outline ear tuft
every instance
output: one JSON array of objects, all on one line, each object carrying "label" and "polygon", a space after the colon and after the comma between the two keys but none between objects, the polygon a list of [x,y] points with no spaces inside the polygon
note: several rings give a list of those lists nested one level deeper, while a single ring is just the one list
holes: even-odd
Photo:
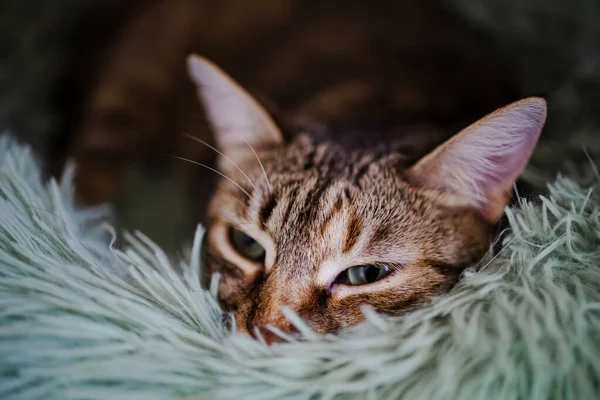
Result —
[{"label": "ear tuft", "polygon": [[496,111],[471,125],[434,150],[413,166],[409,171],[410,177],[421,186],[450,193],[464,200],[468,205],[478,208],[487,220],[494,221],[500,217],[509,200],[513,185],[526,166],[535,147],[546,119],[547,108],[546,101],[542,98],[533,97],[518,101]]},{"label": "ear tuft", "polygon": [[190,55],[187,60],[189,74],[196,86],[200,97],[213,128],[217,145],[223,153],[238,153],[240,148],[247,147],[247,143],[257,148],[282,142],[282,136],[278,128],[263,107],[223,71],[210,61],[198,55]]}]

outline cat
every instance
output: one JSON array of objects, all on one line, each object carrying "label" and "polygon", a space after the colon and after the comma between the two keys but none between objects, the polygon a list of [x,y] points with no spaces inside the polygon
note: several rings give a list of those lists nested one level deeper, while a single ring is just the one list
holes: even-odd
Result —
[{"label": "cat", "polygon": [[510,199],[514,183],[527,164],[545,123],[547,108],[544,98],[530,97],[510,104],[469,125],[426,154],[415,156],[410,144],[413,139],[427,134],[427,127],[414,126],[408,137],[395,133],[378,137],[375,131],[350,131],[306,124],[285,136],[264,108],[215,64],[197,55],[188,58],[189,73],[214,130],[219,170],[223,175],[209,204],[203,259],[205,266],[204,284],[215,272],[220,274],[218,293],[223,306],[234,314],[237,332],[263,337],[269,344],[280,337],[267,327],[272,326],[287,334],[295,330],[281,311],[282,305],[297,313],[318,333],[335,333],[363,321],[361,305],[365,304],[384,314],[397,315],[413,310],[452,287],[465,267],[476,264],[489,251],[494,229]]},{"label": "cat", "polygon": [[[276,340],[264,326],[271,324],[288,333],[292,329],[277,308],[285,304],[306,319],[317,332],[337,332],[362,320],[359,304],[369,304],[382,313],[397,314],[412,310],[453,285],[465,265],[476,263],[494,238],[493,227],[507,193],[477,190],[475,184],[495,182],[505,190],[524,164],[533,143],[512,143],[521,150],[514,171],[507,169],[503,154],[494,154],[501,176],[492,175],[493,168],[483,176],[433,174],[437,162],[447,174],[488,163],[488,158],[465,161],[466,152],[442,143],[478,118],[519,97],[505,60],[488,39],[455,17],[436,0],[353,2],[334,0],[258,0],[254,1],[140,0],[131,12],[134,16],[112,38],[97,58],[84,64],[100,66],[92,72],[79,71],[87,90],[75,115],[74,129],[57,164],[70,157],[77,165],[76,187],[79,201],[85,204],[120,201],[129,170],[139,166],[182,176],[192,194],[193,205],[183,219],[188,226],[170,227],[176,218],[169,205],[138,212],[135,227],[148,233],[147,221],[161,220],[157,230],[176,243],[188,236],[199,221],[209,227],[204,248],[207,268],[203,284],[217,271],[222,275],[219,291],[224,308],[237,316],[237,331]],[[206,61],[199,58],[189,80],[185,59],[192,52],[210,57],[237,79],[248,92]],[[540,109],[539,100],[534,99],[502,111],[500,121],[514,122],[523,109]],[[259,260],[254,262],[237,254],[232,243]],[[138,195],[143,199],[166,195],[147,189]],[[482,155],[483,143],[466,141],[477,155]],[[381,279],[366,285],[348,285],[365,280]],[[469,203],[461,195],[468,190],[472,192]],[[203,118],[208,113],[213,130]],[[131,209],[144,209],[138,201]],[[196,98],[198,89],[205,107]],[[213,191],[215,177],[222,177]]]}]

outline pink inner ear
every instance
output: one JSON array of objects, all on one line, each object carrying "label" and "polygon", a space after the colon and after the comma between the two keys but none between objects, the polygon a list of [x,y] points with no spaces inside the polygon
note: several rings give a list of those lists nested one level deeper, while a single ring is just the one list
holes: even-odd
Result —
[{"label": "pink inner ear", "polygon": [[496,166],[497,174],[488,174],[484,175],[479,183],[481,190],[481,195],[478,199],[478,206],[482,214],[488,221],[497,221],[501,216],[512,195],[512,188],[518,177],[525,167],[530,156],[530,153],[523,151],[518,151],[515,153],[502,156],[492,156],[489,163]]},{"label": "pink inner ear", "polygon": [[411,170],[412,175],[423,186],[448,192],[464,199],[468,203],[485,211],[491,219],[501,214],[508,200],[506,193],[510,193],[514,183],[525,167],[535,147],[546,117],[546,104],[543,99],[531,98],[514,103],[493,113],[465,129],[421,160]]}]

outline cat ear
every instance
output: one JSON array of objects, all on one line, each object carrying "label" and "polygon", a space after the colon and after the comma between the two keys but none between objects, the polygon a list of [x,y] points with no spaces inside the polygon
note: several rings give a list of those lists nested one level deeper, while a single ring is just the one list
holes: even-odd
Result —
[{"label": "cat ear", "polygon": [[494,222],[499,219],[510,199],[514,183],[525,168],[534,149],[545,122],[547,110],[546,101],[541,98],[531,97],[515,102],[496,111],[471,125],[432,151],[409,169],[409,177],[419,186],[448,193],[454,198],[476,208],[487,221]]},{"label": "cat ear", "polygon": [[255,149],[282,143],[282,137],[281,133],[265,109],[230,77],[210,61],[197,55],[189,55],[187,62],[189,74],[197,88],[199,96],[214,130],[217,147],[227,156],[237,158],[236,155],[250,151],[249,144]]}]

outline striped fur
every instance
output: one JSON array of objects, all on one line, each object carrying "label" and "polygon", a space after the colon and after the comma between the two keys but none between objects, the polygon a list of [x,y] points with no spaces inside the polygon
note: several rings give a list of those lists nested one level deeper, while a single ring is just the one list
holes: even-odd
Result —
[{"label": "striped fur", "polygon": [[[225,174],[209,208],[209,231],[207,243],[207,273],[221,272],[220,297],[224,305],[236,314],[239,332],[253,333],[256,327],[271,340],[275,336],[263,329],[270,324],[286,332],[293,329],[281,312],[282,305],[290,308],[307,320],[317,332],[335,332],[362,321],[361,305],[367,304],[382,313],[398,314],[410,311],[451,287],[466,266],[478,262],[489,248],[491,228],[497,223],[510,198],[510,190],[530,157],[546,119],[546,104],[543,99],[532,98],[513,103],[476,122],[428,152],[410,151],[410,141],[393,130],[377,136],[372,127],[352,129],[359,141],[352,141],[348,131],[328,128],[327,123],[283,134],[262,106],[214,64],[198,56],[188,58],[188,68],[213,127],[219,155],[218,164]],[[391,270],[390,274],[374,282],[354,287],[337,278],[352,266],[383,264]],[[240,230],[258,242],[266,251],[264,262],[255,262],[237,253],[230,239],[231,228]],[[419,132],[420,139],[440,136],[424,126],[405,127],[405,131]]]},{"label": "striped fur", "polygon": [[[234,201],[245,197],[240,189],[227,180],[223,180],[212,201],[207,239],[207,276],[217,271],[223,273],[219,291],[224,304],[236,314],[239,331],[252,333],[253,327],[272,324],[285,331],[292,330],[278,308],[284,304],[301,315],[319,332],[335,332],[362,320],[360,305],[366,302],[380,312],[395,314],[406,312],[424,303],[432,296],[444,292],[455,282],[463,267],[478,261],[487,251],[489,243],[488,224],[473,210],[446,206],[407,183],[403,176],[400,158],[391,154],[378,154],[368,150],[346,150],[332,141],[316,142],[307,135],[300,135],[286,147],[258,152],[270,182],[270,188],[256,158],[250,156],[239,164],[253,183],[254,189],[240,173],[231,172],[231,178],[249,192],[251,197],[247,203]],[[275,256],[263,266],[235,267],[241,263],[229,246],[222,226],[236,226],[255,238],[267,249],[274,248]],[[377,283],[353,288],[333,286],[336,276],[351,265],[383,262],[395,269],[391,275]],[[264,232],[271,244],[257,238],[257,232]]]}]

